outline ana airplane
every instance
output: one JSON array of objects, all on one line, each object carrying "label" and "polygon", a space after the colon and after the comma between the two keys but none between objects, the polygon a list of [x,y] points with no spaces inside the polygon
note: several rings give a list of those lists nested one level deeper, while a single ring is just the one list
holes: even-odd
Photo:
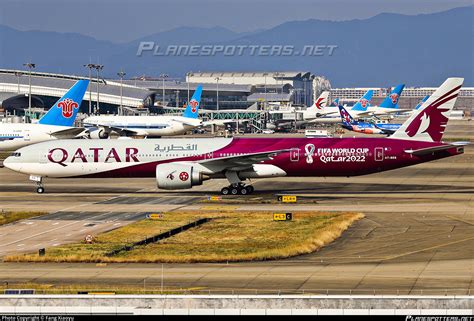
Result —
[{"label": "ana airplane", "polygon": [[76,84],[67,91],[50,109],[37,123],[0,123],[0,150],[15,150],[21,147],[36,143],[45,141],[69,138],[73,138],[85,131],[84,128],[73,127],[76,116],[82,102],[83,97],[88,86],[90,80],[79,80]]},{"label": "ana airplane", "polygon": [[448,78],[434,93],[393,135],[387,138],[196,138],[148,140],[66,140],[41,143],[19,149],[4,161],[5,166],[15,171],[30,174],[30,179],[37,182],[37,193],[43,193],[42,177],[70,178],[75,177],[85,178],[96,177],[155,177],[158,188],[174,190],[190,188],[208,179],[219,178],[227,178],[230,185],[221,189],[221,194],[247,194],[253,192],[253,186],[242,183],[245,179],[284,176],[306,177],[311,176],[356,176],[394,169],[461,154],[466,143],[445,143],[441,141],[450,114],[463,82],[463,78]]},{"label": "ana airplane", "polygon": [[347,111],[344,107],[340,105],[339,107],[342,127],[343,127],[351,131],[363,133],[368,134],[392,134],[400,128],[401,124],[383,123],[376,123],[357,121],[353,119],[353,118]]}]

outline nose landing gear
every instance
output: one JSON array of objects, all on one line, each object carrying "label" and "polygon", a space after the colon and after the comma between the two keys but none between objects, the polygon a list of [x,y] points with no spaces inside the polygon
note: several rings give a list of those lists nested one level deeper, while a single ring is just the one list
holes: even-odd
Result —
[{"label": "nose landing gear", "polygon": [[45,190],[43,185],[42,182],[42,176],[30,175],[30,180],[36,182],[36,186],[37,186],[36,190],[38,194],[40,194],[44,193]]}]

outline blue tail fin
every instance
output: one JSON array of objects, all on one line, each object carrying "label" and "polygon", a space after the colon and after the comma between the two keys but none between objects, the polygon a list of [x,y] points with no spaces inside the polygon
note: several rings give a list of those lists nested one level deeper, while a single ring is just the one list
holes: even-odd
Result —
[{"label": "blue tail fin", "polygon": [[64,94],[50,109],[38,122],[40,124],[49,125],[68,126],[72,126],[75,120],[78,111],[82,102],[85,93],[89,84],[89,80],[80,80]]},{"label": "blue tail fin", "polygon": [[405,84],[401,84],[397,86],[396,86],[380,105],[379,107],[388,108],[398,108],[398,104],[399,98],[405,86]]},{"label": "blue tail fin", "polygon": [[339,98],[336,98],[336,100],[335,98],[333,102],[334,106],[338,106],[339,104]]},{"label": "blue tail fin", "polygon": [[430,96],[428,95],[426,95],[418,104],[415,108],[415,110],[419,109],[422,105]]},{"label": "blue tail fin", "polygon": [[341,118],[341,120],[344,126],[351,127],[355,122],[353,118],[352,117],[342,105],[338,105],[339,109]]},{"label": "blue tail fin", "polygon": [[183,114],[184,117],[191,118],[198,118],[198,112],[200,105],[202,91],[202,87],[200,84],[196,89],[190,101],[189,101],[185,111]]},{"label": "blue tail fin", "polygon": [[367,109],[370,105],[370,101],[373,95],[373,90],[368,90],[357,103],[353,106],[351,110],[358,111],[366,111]]}]

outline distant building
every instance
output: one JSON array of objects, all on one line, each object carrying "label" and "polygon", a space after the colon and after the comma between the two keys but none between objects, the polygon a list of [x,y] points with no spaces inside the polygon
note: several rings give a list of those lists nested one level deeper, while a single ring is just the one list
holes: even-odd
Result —
[{"label": "distant building", "polygon": [[249,85],[253,87],[253,94],[250,100],[265,100],[271,102],[276,102],[280,101],[282,104],[311,105],[314,100],[314,93],[329,89],[331,84],[324,77],[318,77],[307,71],[280,71],[276,72],[264,71],[262,72],[191,72],[186,75],[186,81],[194,83],[213,84]]}]

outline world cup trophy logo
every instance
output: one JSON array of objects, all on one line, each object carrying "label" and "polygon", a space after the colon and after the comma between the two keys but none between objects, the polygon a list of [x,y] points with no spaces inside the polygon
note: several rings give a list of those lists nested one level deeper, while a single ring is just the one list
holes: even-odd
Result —
[{"label": "world cup trophy logo", "polygon": [[72,117],[74,108],[75,109],[78,109],[79,107],[78,103],[77,103],[71,99],[67,98],[62,101],[58,103],[57,107],[62,109],[62,114],[65,118],[69,118]]},{"label": "world cup trophy logo", "polygon": [[191,110],[194,114],[196,112],[197,108],[197,107],[199,104],[199,102],[194,99],[192,99],[189,103],[190,107],[191,105]]},{"label": "world cup trophy logo", "polygon": [[391,99],[393,104],[397,104],[398,99],[399,95],[396,93],[392,93],[390,96]]}]

